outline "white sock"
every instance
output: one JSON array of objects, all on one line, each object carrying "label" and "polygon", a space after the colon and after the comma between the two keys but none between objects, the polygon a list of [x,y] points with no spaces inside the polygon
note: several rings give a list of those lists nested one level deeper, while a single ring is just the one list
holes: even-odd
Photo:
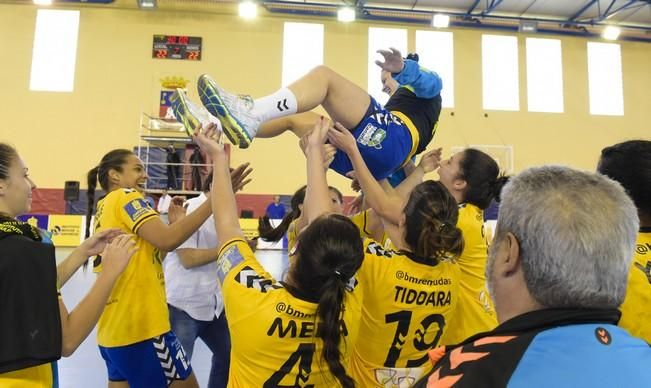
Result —
[{"label": "white sock", "polygon": [[294,114],[297,112],[297,101],[295,96],[291,90],[287,88],[282,88],[272,94],[255,100],[252,112],[254,115],[261,119],[261,122],[265,122],[274,119]]}]

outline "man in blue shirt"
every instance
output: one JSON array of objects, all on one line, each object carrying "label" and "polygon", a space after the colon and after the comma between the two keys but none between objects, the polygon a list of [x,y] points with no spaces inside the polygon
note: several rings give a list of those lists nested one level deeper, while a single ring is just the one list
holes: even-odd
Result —
[{"label": "man in blue shirt", "polygon": [[280,196],[276,194],[273,198],[273,203],[269,204],[266,210],[266,215],[271,219],[283,219],[285,215],[286,211],[284,205],[280,201]]}]

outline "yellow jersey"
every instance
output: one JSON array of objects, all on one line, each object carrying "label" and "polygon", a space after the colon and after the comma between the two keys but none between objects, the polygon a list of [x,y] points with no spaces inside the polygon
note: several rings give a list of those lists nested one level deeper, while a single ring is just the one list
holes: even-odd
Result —
[{"label": "yellow jersey", "polygon": [[457,260],[460,272],[459,282],[460,286],[459,304],[441,341],[442,345],[456,344],[475,334],[491,330],[497,326],[497,319],[493,304],[488,292],[486,283],[485,272],[488,253],[488,245],[484,230],[483,211],[473,204],[460,204],[457,227],[461,229],[464,240],[464,249],[461,255]]},{"label": "yellow jersey", "polygon": [[298,219],[296,219],[291,222],[287,232],[288,246],[288,253],[290,254],[290,258],[293,256],[299,232],[300,232],[297,228],[297,223]]},{"label": "yellow jersey", "polygon": [[5,388],[54,388],[58,387],[57,374],[56,370],[57,366],[56,362],[52,362],[32,367],[4,373],[0,373],[0,387]]},{"label": "yellow jersey", "polygon": [[351,358],[350,373],[360,387],[409,387],[432,367],[428,360],[428,351],[437,346],[443,333],[448,326],[449,317],[457,305],[458,293],[458,270],[455,264],[445,260],[434,265],[409,253],[386,250],[377,242],[367,238],[364,243],[365,257],[358,274],[364,297],[359,337]]},{"label": "yellow jersey", "polygon": [[[360,236],[364,239],[365,238],[375,239],[371,232],[368,228],[368,221],[369,213],[372,209],[368,209],[355,214],[348,217],[358,228],[360,232]],[[381,245],[386,249],[391,249],[395,250],[395,246],[391,242],[386,232],[383,232],[380,241]]]},{"label": "yellow jersey", "polygon": [[[128,265],[115,284],[98,323],[98,345],[105,347],[114,347],[128,345],[146,340],[170,331],[170,326],[165,291],[161,252],[151,244],[137,235],[139,228],[147,222],[158,216],[157,212],[151,207],[139,192],[131,189],[116,189],[98,201],[94,227],[95,231],[110,228],[118,228],[127,233],[135,234],[135,245],[138,250],[131,259]],[[101,272],[101,259],[98,255],[94,262],[94,272]]]},{"label": "yellow jersey", "polygon": [[651,343],[651,228],[642,228],[638,236],[636,244],[636,249],[631,266],[628,279],[627,293],[624,301],[620,308],[622,315],[618,325],[625,328],[634,336],[644,339],[646,342]]},{"label": "yellow jersey", "polygon": [[[242,239],[237,238],[226,242],[220,250],[218,262],[218,276],[221,282],[226,314],[231,335],[231,354],[228,387],[339,387],[338,380],[332,376],[326,363],[322,359],[322,340],[316,336],[319,326],[319,319],[315,316],[318,305],[301,297],[297,292],[276,281],[259,263],[247,243]],[[352,277],[344,300],[345,310],[341,325],[344,338],[340,344],[344,367],[348,364],[349,352],[353,347],[357,337],[361,312],[361,294],[356,279]]]}]

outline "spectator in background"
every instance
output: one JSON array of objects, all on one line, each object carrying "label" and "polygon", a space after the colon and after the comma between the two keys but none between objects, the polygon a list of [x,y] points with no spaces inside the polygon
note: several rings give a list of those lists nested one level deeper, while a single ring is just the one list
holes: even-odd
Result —
[{"label": "spectator in background", "polygon": [[285,207],[280,201],[280,195],[275,195],[271,204],[269,204],[266,210],[266,215],[271,219],[283,219],[286,212]]},{"label": "spectator in background", "polygon": [[159,199],[157,207],[157,211],[161,214],[167,214],[169,209],[170,204],[172,200],[172,198],[169,194],[167,189],[164,189]]}]

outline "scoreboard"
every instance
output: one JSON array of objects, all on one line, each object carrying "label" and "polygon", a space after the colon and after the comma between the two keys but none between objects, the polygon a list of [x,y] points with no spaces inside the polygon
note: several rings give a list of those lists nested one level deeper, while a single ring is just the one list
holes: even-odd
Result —
[{"label": "scoreboard", "polygon": [[200,37],[181,36],[169,35],[154,35],[153,40],[152,58],[169,59],[196,60],[201,60],[202,42],[202,38]]}]

